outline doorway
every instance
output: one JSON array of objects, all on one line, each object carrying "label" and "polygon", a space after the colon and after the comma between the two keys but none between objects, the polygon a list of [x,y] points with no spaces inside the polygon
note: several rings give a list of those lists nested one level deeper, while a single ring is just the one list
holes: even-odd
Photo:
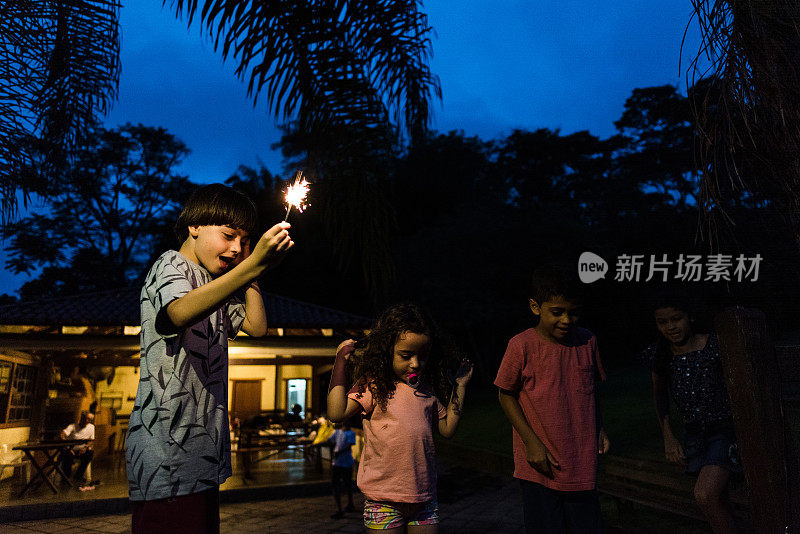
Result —
[{"label": "doorway", "polygon": [[287,382],[287,411],[291,412],[293,406],[298,405],[303,409],[298,415],[302,418],[305,418],[305,413],[307,409],[306,402],[306,395],[307,379],[289,379]]},{"label": "doorway", "polygon": [[232,417],[244,421],[248,418],[258,415],[261,411],[261,380],[232,380]]}]

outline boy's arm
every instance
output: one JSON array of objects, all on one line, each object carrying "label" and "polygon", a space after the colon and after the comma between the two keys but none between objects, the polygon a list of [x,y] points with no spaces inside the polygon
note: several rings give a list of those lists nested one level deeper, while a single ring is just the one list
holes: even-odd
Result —
[{"label": "boy's arm", "polygon": [[438,427],[440,434],[446,438],[450,438],[454,435],[460,420],[460,417],[463,411],[463,406],[467,384],[472,376],[473,370],[473,366],[468,360],[464,360],[457,371],[455,378],[456,387],[455,387],[450,401],[447,407],[447,412],[446,417],[439,420]]},{"label": "boy's arm", "polygon": [[247,289],[245,293],[245,317],[242,323],[242,330],[250,336],[257,337],[264,336],[267,332],[267,321],[266,312],[262,295],[259,287],[257,281],[253,281]]},{"label": "boy's arm", "polygon": [[519,403],[518,393],[502,389],[499,392],[499,402],[504,412],[514,428],[521,437],[526,448],[526,459],[532,467],[549,478],[553,478],[552,467],[560,469],[559,463],[530,426]]},{"label": "boy's arm", "polygon": [[593,337],[593,357],[595,368],[595,385],[594,389],[595,411],[595,420],[597,435],[597,446],[598,454],[606,454],[610,448],[610,442],[604,428],[601,406],[600,396],[600,382],[605,381],[605,374],[599,356],[599,352],[597,346],[597,339]]},{"label": "boy's arm", "polygon": [[174,329],[180,330],[194,324],[211,313],[239,289],[259,276],[268,268],[278,264],[293,244],[288,233],[289,223],[279,223],[263,234],[250,255],[229,271],[208,283],[198,287],[167,305],[160,320],[167,319]]},{"label": "boy's arm", "polygon": [[610,448],[610,441],[604,429],[600,399],[600,393],[598,385],[595,383],[595,413],[598,442],[598,454],[607,454]]}]

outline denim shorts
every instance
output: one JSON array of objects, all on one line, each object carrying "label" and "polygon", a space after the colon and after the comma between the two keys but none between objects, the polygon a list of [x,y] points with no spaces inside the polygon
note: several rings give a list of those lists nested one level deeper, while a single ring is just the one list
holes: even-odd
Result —
[{"label": "denim shorts", "polygon": [[684,443],[684,451],[686,458],[686,473],[697,474],[705,465],[717,465],[733,473],[742,473],[742,468],[737,445],[733,431],[728,429],[718,429],[707,432],[694,432],[688,427]]},{"label": "denim shorts", "polygon": [[366,500],[363,515],[365,528],[379,530],[390,529],[407,525],[431,525],[439,523],[438,506],[437,501],[431,501],[416,503],[385,502]]}]

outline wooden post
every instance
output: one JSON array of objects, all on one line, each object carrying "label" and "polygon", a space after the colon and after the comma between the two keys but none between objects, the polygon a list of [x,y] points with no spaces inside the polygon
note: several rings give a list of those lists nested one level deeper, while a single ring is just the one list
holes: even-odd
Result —
[{"label": "wooden post", "polygon": [[718,334],[723,368],[732,408],[735,429],[748,490],[751,516],[757,533],[782,534],[796,531],[796,522],[789,516],[793,507],[790,495],[785,426],[781,402],[781,381],[774,348],[768,337],[765,316],[759,309],[730,308],[721,313],[715,320],[715,327]]}]

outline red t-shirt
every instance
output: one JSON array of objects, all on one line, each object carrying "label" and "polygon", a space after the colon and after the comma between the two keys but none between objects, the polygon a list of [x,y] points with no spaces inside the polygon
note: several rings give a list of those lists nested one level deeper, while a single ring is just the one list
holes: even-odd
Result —
[{"label": "red t-shirt", "polygon": [[534,469],[527,461],[524,443],[517,431],[513,430],[513,443],[515,466],[514,477],[538,483],[554,490],[567,491],[579,491],[595,489],[598,450],[594,391],[596,378],[605,379],[597,348],[596,338],[590,331],[580,328],[574,330],[569,341],[563,344],[548,340],[531,328],[511,339],[498,371],[494,384],[502,389],[519,393],[519,402],[527,420],[533,430],[560,463],[560,469],[553,469],[554,478],[548,478]]}]

